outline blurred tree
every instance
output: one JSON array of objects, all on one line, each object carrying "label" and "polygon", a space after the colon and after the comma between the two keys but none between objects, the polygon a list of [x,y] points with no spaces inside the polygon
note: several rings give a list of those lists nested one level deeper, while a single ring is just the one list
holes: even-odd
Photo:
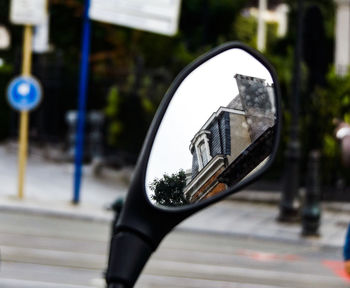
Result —
[{"label": "blurred tree", "polygon": [[12,75],[12,72],[13,68],[10,64],[4,63],[0,68],[0,85],[3,89],[2,88],[3,93],[0,94],[1,95],[0,100],[0,141],[4,140],[8,137],[9,133],[10,130],[8,125],[10,116],[10,107],[8,103],[7,102],[5,92],[5,88],[8,84],[10,80],[10,75]]},{"label": "blurred tree", "polygon": [[[92,31],[88,109],[100,109],[105,111],[108,120],[107,127],[108,142],[112,147],[134,153],[139,151],[149,124],[163,96],[171,82],[182,69],[202,53],[219,44],[227,41],[238,40],[255,47],[256,43],[256,19],[247,16],[244,9],[257,1],[243,0],[203,0],[187,0],[182,2],[179,32],[175,37],[169,37],[99,22],[92,21]],[[62,90],[60,101],[64,111],[77,108],[77,88],[81,41],[81,17],[83,9],[83,0],[49,0],[50,20],[50,41],[54,49],[52,53],[63,53],[64,78],[60,85]],[[332,73],[328,75],[325,88],[318,85],[309,92],[307,88],[308,76],[311,70],[304,64],[303,83],[303,103],[301,123],[303,127],[303,155],[310,147],[310,141],[306,141],[307,125],[320,116],[320,124],[330,120],[326,117],[348,117],[346,81],[336,78]],[[276,37],[276,23],[269,24],[267,30],[267,48],[265,54],[275,67],[281,86],[284,109],[284,131],[288,131],[290,96],[293,62],[293,52],[295,40],[295,16],[296,0],[284,0],[291,8],[289,15],[289,32],[283,39]],[[10,78],[19,72],[20,53],[22,42],[22,26],[8,24],[8,13],[9,1],[0,1],[0,21],[11,28],[12,40],[12,48],[8,51],[0,51],[0,57],[6,59],[7,66],[1,68],[0,90],[4,91]],[[324,43],[325,49],[324,63],[327,68],[333,57],[332,44],[334,33],[334,0],[307,0],[306,7],[317,5],[323,18],[325,37]],[[326,123],[318,133],[322,148],[329,157],[336,157],[335,143],[332,139],[332,124]],[[7,136],[10,111],[3,97],[0,101],[0,138]],[[276,164],[276,176],[279,172],[284,157],[280,157]],[[321,111],[316,115],[310,118],[309,109],[311,105],[315,111]],[[288,136],[283,134],[282,150]],[[319,95],[311,99],[304,94]],[[334,97],[339,94],[344,96]]]},{"label": "blurred tree", "polygon": [[[182,3],[179,33],[174,37],[169,37],[156,34],[99,22],[92,21],[92,35],[90,64],[91,74],[89,86],[88,108],[102,109],[106,106],[121,105],[119,117],[121,133],[136,127],[141,131],[135,138],[129,137],[123,137],[120,147],[131,148],[135,152],[139,150],[150,120],[171,81],[179,71],[205,51],[219,43],[225,41],[232,40],[232,24],[244,6],[245,0],[232,1],[228,0],[221,1],[209,0],[202,1],[196,0],[189,0]],[[61,106],[64,110],[75,109],[77,104],[76,100],[81,40],[81,19],[84,0],[49,0],[50,24],[50,42],[54,49],[52,53],[63,53],[64,78],[62,88]],[[15,51],[19,51],[22,43],[22,27],[18,25],[11,25],[11,29],[14,45],[9,57],[9,61],[13,66],[19,54],[15,55]],[[8,22],[9,1],[1,1],[0,18]],[[109,99],[109,87],[117,87],[120,99],[117,104]],[[118,148],[118,140],[108,141]],[[128,107],[136,113],[122,112]],[[138,64],[138,59],[142,59],[142,68]],[[1,124],[8,125],[8,121],[4,120]],[[118,134],[113,133],[109,138],[114,137]],[[127,145],[126,141],[132,141],[131,145]],[[111,122],[114,116],[108,115]],[[11,73],[18,73],[18,68]]]},{"label": "blurred tree", "polygon": [[254,17],[248,15],[242,14],[237,17],[237,18],[233,25],[232,33],[236,34],[238,40],[252,47],[256,48],[257,44],[257,19]]},{"label": "blurred tree", "polygon": [[3,93],[0,93],[0,141],[4,140],[8,137],[10,132],[9,123],[9,119],[11,115],[11,109],[6,99],[6,88],[8,84],[13,76],[13,73],[15,64],[13,60],[15,56],[16,51],[14,43],[19,38],[21,30],[18,26],[16,27],[10,26],[9,21],[9,1],[0,1],[0,25],[4,25],[8,29],[11,36],[11,48],[4,50],[0,50],[0,58],[1,62],[0,67],[0,91]]},{"label": "blurred tree", "polygon": [[[300,101],[300,118],[301,158],[301,172],[302,176],[306,170],[307,156],[310,149],[317,146],[324,150],[323,143],[331,143],[329,135],[332,135],[332,119],[322,118],[319,113],[320,106],[318,104],[325,95],[319,96],[320,91],[324,91],[323,86],[327,84],[323,80],[333,58],[333,51],[332,46],[334,35],[334,1],[330,0],[323,0],[319,1],[309,0],[304,2],[305,11],[315,11],[313,7],[317,7],[318,11],[316,16],[311,19],[310,13],[306,14],[304,32],[304,63],[302,63],[302,83]],[[290,0],[285,1],[290,7],[288,32],[285,38],[268,41],[268,48],[265,54],[275,68],[279,78],[284,109],[283,108],[284,127],[282,134],[281,149],[272,172],[277,171],[283,163],[283,157],[282,153],[287,142],[288,136],[285,132],[289,130],[290,116],[291,93],[292,81],[292,74],[294,62],[294,52],[296,25],[296,1]],[[327,158],[323,160],[322,166],[323,170],[322,180],[326,183],[330,183],[329,178],[326,174],[334,167],[330,167],[331,160]],[[314,57],[319,51],[322,45],[322,55],[315,60]],[[324,125],[324,121],[328,121],[331,126]],[[310,41],[314,44],[311,49]],[[313,67],[315,66],[322,67],[321,69]],[[327,96],[331,98],[332,92]],[[316,122],[320,117],[323,119]],[[305,180],[303,176],[300,180]]]},{"label": "blurred tree", "polygon": [[107,133],[107,143],[112,146],[116,144],[115,142],[118,138],[122,130],[122,124],[120,120],[117,118],[119,118],[120,110],[120,103],[121,101],[117,86],[112,86],[108,94],[107,99],[107,105],[105,109],[105,114],[108,120],[109,119],[110,119],[108,128]]},{"label": "blurred tree", "polygon": [[[340,161],[340,155],[339,144],[335,137],[335,126],[334,119],[340,119],[350,123],[350,71],[343,77],[337,75],[333,66],[331,70],[327,75],[327,83],[325,87],[317,87],[315,93],[317,93],[317,97],[312,98],[312,104],[318,112],[317,122],[321,123],[318,133],[323,136],[320,145],[324,156],[323,167],[323,183],[329,186],[335,183],[339,173],[349,181],[350,179],[349,175],[346,170],[339,165]],[[315,119],[310,119],[312,115],[307,116],[309,122],[315,121]]]},{"label": "blurred tree", "polygon": [[306,8],[304,18],[303,49],[304,60],[307,67],[307,87],[306,87],[302,103],[304,114],[304,142],[308,149],[306,152],[316,149],[322,149],[322,144],[324,123],[313,120],[317,119],[320,112],[318,107],[314,105],[316,100],[312,99],[319,97],[316,87],[321,87],[325,86],[325,80],[329,64],[326,60],[326,45],[320,45],[320,43],[325,43],[326,39],[323,16],[319,7],[320,6],[313,5]]},{"label": "blurred tree", "polygon": [[[99,73],[99,77],[105,78],[107,77],[114,78],[114,84],[118,89],[121,99],[118,110],[122,111],[118,117],[113,116],[109,117],[112,126],[115,126],[115,121],[119,121],[122,127],[120,134],[107,137],[114,147],[130,150],[133,146],[132,152],[137,152],[140,148],[146,131],[155,111],[171,82],[179,71],[201,54],[222,41],[232,40],[232,24],[238,16],[243,6],[245,1],[208,1],[189,0],[182,3],[179,33],[174,38],[111,25],[97,22],[93,24],[96,29],[93,37],[100,37],[104,34],[104,39],[100,38],[95,42],[108,41],[111,53],[106,58],[102,57],[92,63],[92,70]],[[107,102],[107,108],[115,103]],[[131,112],[137,109],[137,113]],[[134,131],[132,134],[127,131]],[[113,141],[110,137],[115,137]]]},{"label": "blurred tree", "polygon": [[247,1],[245,0],[238,0],[234,1],[228,0],[223,0],[219,1],[213,0],[189,0],[182,2],[182,7],[180,23],[180,34],[184,41],[191,51],[195,51],[202,46],[214,46],[218,44],[220,39],[225,39],[222,41],[226,41],[236,39],[236,35],[232,39],[232,23],[234,23],[240,12],[244,7]]}]

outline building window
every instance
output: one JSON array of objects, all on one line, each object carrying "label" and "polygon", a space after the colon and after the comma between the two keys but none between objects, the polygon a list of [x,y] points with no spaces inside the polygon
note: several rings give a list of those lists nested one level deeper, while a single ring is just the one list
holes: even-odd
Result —
[{"label": "building window", "polygon": [[190,150],[192,154],[195,153],[196,157],[197,158],[194,158],[198,164],[198,171],[202,169],[211,159],[212,157],[210,154],[209,137],[211,133],[209,130],[200,130],[191,141]]},{"label": "building window", "polygon": [[209,154],[207,150],[206,144],[203,140],[198,146],[199,153],[199,157],[203,167],[209,162]]},{"label": "building window", "polygon": [[195,148],[195,151],[197,155],[199,170],[201,170],[211,159],[209,143],[208,135],[209,135],[208,131],[203,130],[198,136],[194,144]]}]

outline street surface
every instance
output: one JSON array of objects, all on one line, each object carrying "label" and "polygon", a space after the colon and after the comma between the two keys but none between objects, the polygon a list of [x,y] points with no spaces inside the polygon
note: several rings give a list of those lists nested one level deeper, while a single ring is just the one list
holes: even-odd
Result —
[{"label": "street surface", "polygon": [[[40,204],[43,206],[50,202],[55,206],[70,202],[73,197],[73,181],[74,167],[72,163],[50,161],[43,157],[44,152],[40,150],[32,149],[28,156],[28,162],[26,172],[24,195],[24,200],[31,203]],[[84,174],[80,198],[81,202],[88,205],[93,205],[102,207],[114,201],[117,197],[124,196],[127,190],[127,176],[124,176],[123,171],[116,173],[109,177],[93,177],[90,167],[84,167]],[[0,196],[4,196],[11,199],[17,197],[18,175],[17,147],[14,145],[0,145],[0,183],[2,183],[0,190]]]},{"label": "street surface", "polygon": [[[162,287],[177,288],[181,287],[198,288],[229,287],[240,288],[266,288],[289,287],[294,288],[321,287],[349,287],[350,283],[343,273],[341,259],[341,248],[286,241],[219,233],[198,232],[182,227],[170,234],[164,241],[147,265],[136,286],[140,288],[158,288]],[[38,215],[7,211],[0,211],[0,247],[1,251],[0,288],[66,288],[103,287],[102,275],[106,264],[107,242],[109,231],[109,221],[91,221],[76,218]]]}]

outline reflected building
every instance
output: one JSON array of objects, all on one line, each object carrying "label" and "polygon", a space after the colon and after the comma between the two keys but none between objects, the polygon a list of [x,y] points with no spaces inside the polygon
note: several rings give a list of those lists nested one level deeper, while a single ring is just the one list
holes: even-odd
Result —
[{"label": "reflected building", "polygon": [[265,80],[244,75],[236,74],[234,77],[237,83],[239,94],[225,107],[220,107],[217,111],[213,113],[202,127],[194,136],[191,141],[189,148],[192,155],[192,166],[191,173],[188,173],[187,184],[184,190],[184,195],[187,200],[192,203],[200,201],[215,195],[240,181],[259,165],[271,152],[272,143],[267,143],[272,141],[273,137],[273,127],[275,119],[275,115],[273,99],[273,87],[267,85]]}]

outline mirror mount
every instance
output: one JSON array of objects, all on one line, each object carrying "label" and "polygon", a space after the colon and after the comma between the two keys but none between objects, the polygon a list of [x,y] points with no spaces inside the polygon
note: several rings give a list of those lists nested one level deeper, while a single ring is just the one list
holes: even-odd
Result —
[{"label": "mirror mount", "polygon": [[106,274],[107,287],[112,287],[116,283],[125,285],[125,288],[133,287],[144,266],[151,255],[157,248],[162,239],[180,222],[196,211],[183,211],[179,213],[169,213],[164,210],[155,210],[144,194],[140,192],[140,185],[142,185],[142,170],[136,168],[138,174],[135,174],[133,183],[129,190],[128,198],[124,205],[119,218],[115,232],[110,243],[109,259]]}]

